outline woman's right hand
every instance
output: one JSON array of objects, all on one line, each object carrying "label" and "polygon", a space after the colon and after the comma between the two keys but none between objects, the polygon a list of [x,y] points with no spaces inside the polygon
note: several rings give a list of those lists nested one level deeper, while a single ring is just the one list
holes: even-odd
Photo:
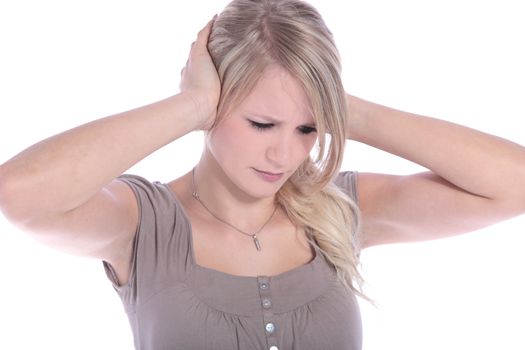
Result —
[{"label": "woman's right hand", "polygon": [[196,129],[203,130],[207,130],[211,128],[215,121],[221,86],[218,74],[207,48],[208,39],[213,24],[216,17],[214,17],[203,29],[199,31],[196,41],[192,44],[189,56],[185,66],[181,72],[180,92],[191,98],[195,104],[197,109],[196,124]]}]

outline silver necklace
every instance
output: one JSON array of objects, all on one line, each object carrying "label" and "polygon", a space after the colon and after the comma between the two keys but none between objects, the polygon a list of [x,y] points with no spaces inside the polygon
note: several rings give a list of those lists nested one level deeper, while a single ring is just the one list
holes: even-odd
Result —
[{"label": "silver necklace", "polygon": [[227,222],[220,218],[216,215],[203,203],[198,194],[196,189],[195,182],[195,168],[193,168],[192,173],[192,195],[211,215],[218,220],[223,223],[231,227],[237,231],[245,235],[252,237],[257,251],[261,251],[261,246],[259,241],[257,235],[270,221],[273,217],[277,209],[277,205],[271,215],[261,227],[255,232],[251,234],[242,230]]}]

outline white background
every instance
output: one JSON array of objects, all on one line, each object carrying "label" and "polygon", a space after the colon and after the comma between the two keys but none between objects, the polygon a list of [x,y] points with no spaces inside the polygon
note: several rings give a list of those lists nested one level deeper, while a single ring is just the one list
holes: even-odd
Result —
[{"label": "white background", "polygon": [[[0,163],[5,161],[26,147],[46,137],[91,120],[161,99],[177,92],[180,72],[197,32],[228,1],[56,1],[25,0],[0,2]],[[334,34],[343,58],[346,91],[361,97],[397,108],[453,121],[525,144],[522,119],[525,115],[523,100],[525,89],[524,12],[519,1],[415,1],[403,0],[335,1],[311,1],[320,11]],[[458,238],[416,244],[378,247],[363,252],[364,275],[368,282],[368,292],[377,304],[377,308],[362,302],[365,350],[396,349],[525,349],[525,285],[523,278],[525,239],[523,235],[525,216]],[[120,301],[107,280],[99,261],[68,256],[39,245],[11,226],[0,215],[0,349],[132,349],[132,337]],[[198,159],[202,143],[200,134],[191,134],[149,157],[129,171],[153,180],[168,181],[189,170]],[[418,166],[366,146],[349,142],[344,169],[404,174],[420,170]]]}]

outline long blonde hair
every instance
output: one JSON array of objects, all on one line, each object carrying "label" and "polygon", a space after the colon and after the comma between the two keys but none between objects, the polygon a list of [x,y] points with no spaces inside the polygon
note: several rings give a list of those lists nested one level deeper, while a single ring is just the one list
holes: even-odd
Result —
[{"label": "long blonde hair", "polygon": [[331,33],[315,8],[305,2],[297,0],[233,0],[221,13],[215,22],[208,43],[208,48],[218,72],[222,87],[217,116],[218,122],[242,101],[251,91],[269,64],[278,64],[300,82],[309,100],[318,132],[318,153],[315,159],[308,157],[277,193],[276,200],[284,209],[294,224],[307,228],[310,240],[335,268],[339,279],[345,287],[362,296],[362,279],[358,269],[359,245],[358,239],[359,223],[359,211],[356,203],[334,185],[333,180],[338,173],[342,162],[345,142],[347,107],[346,96],[340,76],[341,72],[340,58]]}]

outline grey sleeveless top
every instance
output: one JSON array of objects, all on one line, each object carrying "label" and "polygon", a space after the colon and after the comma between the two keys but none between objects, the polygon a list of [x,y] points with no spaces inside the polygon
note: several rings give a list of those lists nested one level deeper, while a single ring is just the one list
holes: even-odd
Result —
[{"label": "grey sleeveless top", "polygon": [[[122,175],[120,179],[131,187],[137,199],[140,211],[139,224],[135,239],[131,273],[128,283],[121,286],[111,265],[103,261],[105,271],[122,301],[131,325],[136,350],[233,350],[237,349],[302,350],[318,349],[329,350],[360,350],[362,342],[361,318],[357,301],[353,294],[345,290],[337,280],[334,269],[317,249],[315,258],[308,263],[278,275],[253,277],[232,275],[197,265],[193,254],[191,225],[180,203],[167,185],[157,182],[152,183],[136,175]],[[356,172],[341,172],[335,182],[357,202],[356,183]]]}]

